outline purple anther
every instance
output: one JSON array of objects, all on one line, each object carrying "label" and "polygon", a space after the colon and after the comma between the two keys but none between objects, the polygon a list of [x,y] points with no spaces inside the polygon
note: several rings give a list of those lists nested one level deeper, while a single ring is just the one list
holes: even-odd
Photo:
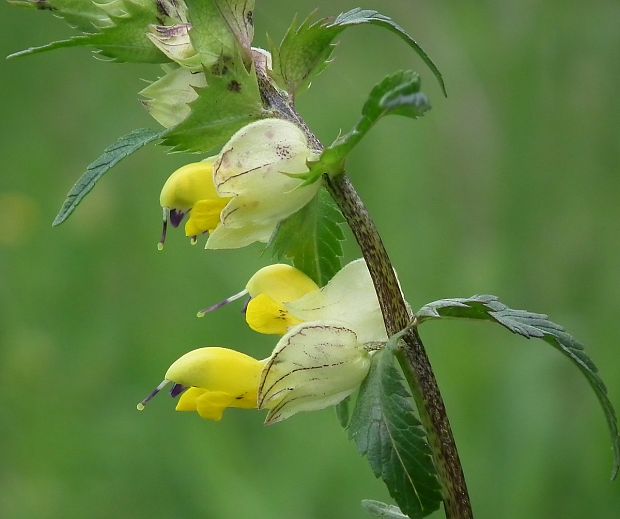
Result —
[{"label": "purple anther", "polygon": [[172,398],[176,398],[188,389],[189,388],[180,384],[174,384],[170,391],[170,394]]},{"label": "purple anther", "polygon": [[179,211],[175,209],[171,209],[169,215],[170,222],[173,227],[176,228],[180,225],[184,218],[186,213],[182,211]]}]

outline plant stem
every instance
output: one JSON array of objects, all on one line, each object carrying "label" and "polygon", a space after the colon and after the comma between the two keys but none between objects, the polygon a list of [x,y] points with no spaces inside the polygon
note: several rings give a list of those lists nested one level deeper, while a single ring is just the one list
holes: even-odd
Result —
[{"label": "plant stem", "polygon": [[[441,485],[446,519],[472,519],[473,515],[465,480],[443,400],[429,360],[416,328],[412,327],[403,338],[406,347],[400,350],[396,356],[409,384],[426,431]],[[388,255],[374,223],[353,185],[344,173],[333,178],[325,175],[326,182],[332,196],[340,208],[360,247],[369,269],[379,301],[388,335],[393,335],[410,325],[410,316]],[[279,115],[299,125],[306,134],[311,144],[319,150],[323,149],[322,145],[284,95],[278,91],[264,74],[258,73],[259,85],[265,106]]]},{"label": "plant stem", "polygon": [[[400,350],[397,355],[399,362],[411,389],[428,437],[441,485],[445,511],[447,519],[471,519],[473,515],[465,480],[443,400],[429,360],[415,326],[403,337],[406,347]],[[332,195],[342,211],[361,249],[373,280],[383,315],[388,335],[393,335],[408,326],[410,317],[388,255],[372,219],[357,192],[346,175],[340,175],[334,178],[328,178],[327,183]]]}]

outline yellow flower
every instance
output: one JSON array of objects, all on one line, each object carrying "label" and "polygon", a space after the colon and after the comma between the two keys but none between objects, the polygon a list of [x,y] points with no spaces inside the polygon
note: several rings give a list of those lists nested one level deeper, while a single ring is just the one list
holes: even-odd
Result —
[{"label": "yellow flower", "polygon": [[200,317],[248,294],[251,298],[246,309],[246,322],[255,331],[266,334],[283,335],[294,326],[303,322],[321,321],[326,320],[337,322],[355,332],[362,343],[383,342],[387,340],[387,336],[380,307],[366,263],[362,258],[348,263],[331,279],[325,287],[320,288],[306,274],[291,266],[284,264],[276,264],[262,268],[251,277],[246,286],[245,290],[211,307],[199,312]]},{"label": "yellow flower", "polygon": [[258,385],[265,361],[259,361],[245,354],[229,349],[217,347],[205,347],[187,353],[172,364],[166,373],[164,381],[144,400],[138,406],[139,411],[164,387],[169,383],[174,384],[170,394],[174,397],[181,395],[176,407],[176,411],[196,411],[202,418],[220,421],[226,408],[239,408],[248,409],[257,408],[257,399]]},{"label": "yellow flower", "polygon": [[268,242],[280,222],[306,205],[317,193],[321,183],[304,186],[302,180],[293,176],[308,171],[307,164],[316,154],[309,146],[306,136],[295,124],[279,119],[265,119],[250,124],[238,131],[223,148],[218,155],[198,163],[186,165],[172,174],[162,189],[160,201],[164,211],[164,226],[160,248],[164,243],[168,221],[177,227],[188,213],[189,219],[185,228],[186,235],[194,241],[200,234],[209,233],[206,249],[238,248],[257,242]]},{"label": "yellow flower", "polygon": [[381,312],[367,266],[362,259],[347,264],[325,287],[320,288],[304,273],[289,265],[277,264],[260,269],[247,283],[245,290],[202,312],[206,313],[248,294],[251,298],[246,310],[246,320],[251,328],[261,333],[282,335],[268,359],[257,360],[235,351],[221,348],[202,348],[186,354],[170,367],[163,382],[141,405],[147,402],[168,382],[173,382],[173,397],[184,390],[176,410],[195,410],[204,418],[219,420],[227,407],[268,409],[266,424],[276,423],[302,411],[318,410],[337,404],[356,390],[368,373],[372,353],[388,340]]},{"label": "yellow flower", "polygon": [[198,235],[215,230],[220,223],[220,214],[231,198],[223,198],[218,195],[213,180],[213,157],[200,162],[186,165],[175,171],[165,183],[160,196],[160,202],[164,210],[164,231],[159,246],[160,250],[164,245],[166,225],[169,220],[174,227],[180,224],[185,214],[189,213],[189,217],[185,225],[185,234],[195,242]]},{"label": "yellow flower", "polygon": [[171,396],[180,397],[176,407],[176,411],[195,411],[204,419],[220,421],[226,408],[261,409],[269,410],[265,423],[271,424],[287,418],[301,411],[319,410],[338,403],[356,390],[369,371],[370,354],[365,345],[359,343],[355,333],[335,323],[325,322],[321,323],[304,323],[295,327],[281,339],[268,359],[258,360],[239,352],[225,348],[209,347],[193,350],[175,361],[166,372],[164,381],[136,407],[140,410],[167,385],[172,383]]},{"label": "yellow flower", "polygon": [[257,272],[249,281],[246,288],[251,299],[246,308],[246,320],[251,329],[260,333],[282,335],[286,333],[288,329],[303,321],[292,315],[286,307],[287,302],[294,301],[311,292],[319,291],[319,287],[306,274],[291,266],[284,264],[276,264],[265,267]]}]

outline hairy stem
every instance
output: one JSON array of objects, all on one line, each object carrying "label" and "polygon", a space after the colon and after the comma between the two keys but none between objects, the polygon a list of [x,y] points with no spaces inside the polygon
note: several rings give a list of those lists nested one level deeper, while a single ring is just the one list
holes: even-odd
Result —
[{"label": "hairy stem", "polygon": [[[412,392],[427,434],[442,489],[442,495],[447,519],[472,519],[473,515],[465,480],[443,400],[429,360],[416,328],[412,327],[403,338],[405,345],[398,353],[398,359]],[[331,194],[343,213],[360,247],[369,269],[380,304],[388,334],[392,335],[406,328],[410,321],[409,313],[388,255],[374,223],[357,192],[347,176],[343,174],[333,178],[325,177]],[[259,85],[265,106],[279,115],[297,124],[303,129],[312,145],[321,151],[322,145],[284,95],[276,89],[265,75],[258,73]]]}]

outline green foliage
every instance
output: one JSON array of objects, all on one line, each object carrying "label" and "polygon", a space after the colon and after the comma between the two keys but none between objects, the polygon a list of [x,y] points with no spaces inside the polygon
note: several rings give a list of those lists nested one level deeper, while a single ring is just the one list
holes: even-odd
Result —
[{"label": "green foliage", "polygon": [[189,105],[191,109],[190,115],[168,133],[163,143],[172,147],[175,152],[183,151],[208,153],[218,151],[237,130],[250,123],[263,117],[264,113],[257,82],[255,70],[248,71],[240,64],[235,65],[231,64],[222,75],[207,74],[207,87],[195,90],[200,96]]},{"label": "green foliage", "polygon": [[412,71],[400,71],[386,77],[372,89],[362,111],[362,116],[351,131],[339,137],[328,147],[324,151],[318,161],[312,164],[309,172],[304,177],[307,184],[316,181],[323,173],[336,174],[344,172],[345,162],[347,156],[381,118],[391,114],[405,116],[415,119],[420,117],[430,110],[430,104],[425,94],[419,91],[421,82],[418,74]]},{"label": "green foliage", "polygon": [[318,74],[326,67],[334,49],[334,39],[342,33],[347,27],[370,24],[384,28],[396,34],[402,39],[418,54],[431,70],[437,79],[445,95],[446,92],[444,80],[438,68],[422,48],[403,28],[388,17],[373,10],[355,8],[332,19],[326,18],[313,22],[309,16],[300,26],[295,19],[282,40],[279,48],[272,49],[274,64],[274,75],[278,78],[289,93],[293,96],[304,86],[308,85],[314,75]]},{"label": "green foliage", "polygon": [[249,54],[253,33],[253,18],[254,0],[186,0],[192,25],[190,36],[193,46],[199,55],[204,66],[210,67],[223,59],[223,65],[238,58],[239,52]]},{"label": "green foliage", "polygon": [[384,348],[373,356],[370,372],[361,387],[349,426],[349,437],[355,442],[360,453],[367,458],[375,476],[383,480],[392,496],[405,514],[412,518],[424,517],[438,508],[441,502],[440,486],[437,480],[435,468],[424,430],[416,417],[412,397],[395,362],[394,354],[391,348]]},{"label": "green foliage", "polygon": [[176,152],[216,152],[240,128],[265,116],[254,67],[245,68],[242,56],[248,54],[253,32],[252,16],[255,1],[229,0],[186,0],[193,29],[189,32],[192,45],[200,57],[207,83],[206,88],[196,88],[199,97],[190,104],[191,114],[170,131],[164,142]]},{"label": "green foliage", "polygon": [[343,400],[335,406],[336,414],[338,420],[340,424],[343,428],[347,427],[350,419],[351,405],[351,397],[349,396]]},{"label": "green foliage", "polygon": [[340,270],[343,253],[341,243],[345,238],[340,224],[345,223],[340,212],[325,189],[321,189],[315,198],[298,212],[292,215],[281,223],[271,244],[274,257],[281,261],[288,261],[312,278],[319,286],[323,286]]},{"label": "green foliage", "polygon": [[223,19],[238,42],[243,49],[250,49],[254,34],[254,14],[255,0],[215,0],[215,3]]},{"label": "green foliage", "polygon": [[[87,10],[85,16],[78,25],[87,33],[64,40],[55,41],[43,46],[29,48],[12,54],[7,57],[12,58],[44,52],[61,48],[78,47],[94,47],[100,54],[114,61],[124,62],[163,63],[170,60],[147,38],[148,29],[151,25],[159,23],[157,8],[155,2],[137,3],[133,0],[123,0],[122,9],[122,14],[109,14],[110,25],[100,28],[93,26],[88,29],[85,25],[89,19],[94,15],[92,10]],[[71,9],[78,9],[71,3]]]},{"label": "green foliage", "polygon": [[297,18],[294,19],[278,48],[272,45],[273,73],[282,85],[293,97],[305,86],[309,84],[313,76],[320,74],[326,67],[334,49],[333,41],[340,31],[328,28],[326,19],[313,22],[310,15],[301,25],[297,26]]},{"label": "green foliage", "polygon": [[[361,488],[373,488],[366,470],[351,470],[348,451],[338,442],[308,442],[334,433],[331,413],[316,413],[248,439],[248,428],[259,427],[258,413],[236,411],[211,428],[194,417],[174,417],[170,402],[136,419],[128,396],[178,353],[206,338],[204,322],[188,320],[187,326],[161,326],[154,334],[153,323],[183,323],[189,307],[200,306],[205,296],[195,291],[196,278],[179,272],[203,272],[210,289],[224,293],[236,288],[234,279],[213,274],[222,268],[222,255],[228,271],[253,271],[257,261],[252,254],[204,254],[186,247],[152,262],[153,251],[135,236],[152,233],[152,218],[135,218],[132,234],[116,231],[114,247],[70,233],[49,233],[40,217],[50,192],[56,191],[59,147],[80,141],[88,124],[59,124],[58,112],[50,104],[54,86],[85,74],[83,63],[68,52],[41,71],[38,67],[7,67],[3,76],[5,133],[3,194],[37,203],[39,218],[32,222],[28,208],[11,207],[2,238],[2,325],[3,379],[7,386],[49,396],[45,405],[27,405],[23,391],[4,391],[0,397],[5,419],[4,482],[0,491],[0,516],[16,519],[38,517],[84,518],[94,515],[117,516],[120,503],[131,503],[136,515],[156,519],[203,516],[269,518],[286,516],[295,501],[295,519],[315,519],[323,509],[339,519],[359,519],[366,514],[354,505]],[[433,145],[416,146],[415,169],[447,172],[424,177],[411,217],[434,214],[429,224],[416,226],[424,246],[440,255],[418,253],[396,222],[390,225],[395,209],[411,203],[411,190],[392,189],[387,201],[383,189],[364,188],[374,217],[383,222],[381,234],[403,266],[417,264],[416,290],[426,293],[458,283],[499,284],[499,292],[513,290],[518,277],[518,292],[542,292],[569,316],[587,298],[580,320],[597,325],[593,333],[602,344],[594,359],[608,377],[611,401],[620,402],[620,372],[617,367],[618,262],[620,245],[610,224],[619,220],[617,160],[618,103],[613,91],[620,78],[616,63],[619,40],[616,2],[574,3],[512,3],[513,26],[508,34],[489,22],[488,3],[469,3],[465,17],[450,12],[446,4],[435,2],[424,5],[428,20],[449,19],[449,31],[458,41],[459,53],[470,55],[493,41],[497,50],[458,67],[487,81],[488,106],[480,113],[477,103],[465,103],[458,115],[426,128],[424,142],[441,144],[442,154]],[[511,366],[495,365],[507,387],[521,392],[536,430],[522,424],[521,413],[459,412],[461,444],[471,431],[485,431],[482,455],[465,466],[469,482],[486,481],[493,472],[493,492],[484,487],[475,493],[476,516],[515,519],[543,517],[615,519],[620,508],[618,488],[598,481],[600,445],[576,443],[573,461],[566,459],[574,437],[593,442],[596,433],[569,416],[573,401],[536,403],[533,385],[521,385]],[[434,351],[445,381],[462,390],[451,391],[449,408],[470,409],[489,364],[484,361],[463,370],[444,348]],[[56,19],[31,29],[26,12],[6,9],[3,34],[5,47],[23,48],[25,37],[51,42]],[[112,114],[116,126],[130,128],[135,114],[125,96],[117,96],[125,71],[119,67],[100,70],[91,63],[98,86],[119,104]],[[265,355],[268,341],[248,341],[235,310],[219,315],[207,332],[230,337],[230,346],[243,344],[253,356]],[[382,64],[361,53],[351,57],[349,84],[359,84],[369,75],[380,78]],[[340,115],[354,109],[354,96],[345,89],[337,93],[342,110],[323,110],[312,117],[323,127],[342,127]],[[115,214],[153,212],[154,199],[114,196]],[[410,185],[411,154],[396,154],[390,173],[390,186]],[[300,444],[307,448],[306,459],[329,458],[329,471],[299,470]],[[254,485],[241,501],[238,497],[239,470],[214,470],[231,466],[231,460],[245,460],[243,478]],[[557,16],[561,28],[579,27],[578,38],[572,30],[553,31],[554,60],[544,59],[549,49],[549,27],[539,22]],[[259,4],[265,22],[292,6],[290,1],[276,0]],[[179,159],[149,155],[150,170],[171,171]],[[366,157],[386,153],[383,139],[364,142]],[[488,391],[489,410],[505,406],[506,391]],[[110,119],[110,106],[92,103],[92,120]],[[376,161],[359,161],[354,175],[373,175]],[[107,232],[106,222],[84,220],[92,236]],[[49,391],[49,370],[64,365],[63,378]],[[445,344],[460,340],[460,326],[446,327]],[[380,44],[381,31],[368,30],[364,48]],[[162,295],[184,294],[185,304],[162,304]],[[33,307],[43,294],[50,303],[33,319]],[[558,455],[545,458],[549,440],[558,442]],[[77,110],[88,94],[70,90]],[[531,372],[543,373],[546,363],[534,357]],[[463,94],[475,97],[480,85],[465,84]],[[476,132],[463,131],[463,120],[477,121]],[[131,175],[130,185],[139,190],[144,175]],[[278,464],[264,462],[276,443]],[[70,150],[86,166],[83,145]],[[475,160],[467,160],[480,141],[486,144]],[[463,263],[459,248],[479,261]],[[482,193],[491,206],[479,200],[473,212],[471,201]],[[394,59],[406,60],[408,48],[403,45]],[[542,247],[552,228],[554,247]],[[303,1],[294,7],[306,13],[312,6]],[[22,232],[13,244],[6,241],[16,229]],[[88,458],[92,471],[76,470]],[[170,474],[169,484],[161,485],[163,469]],[[562,424],[575,429],[572,435],[556,428]],[[100,390],[106,380],[116,380],[105,393]],[[153,453],[157,451],[159,470],[153,470]],[[139,287],[119,294],[115,287]],[[469,447],[470,452],[483,441],[477,438]],[[539,273],[552,264],[549,276]],[[143,448],[118,449],[129,444]]]},{"label": "green foliage", "polygon": [[87,32],[92,31],[94,26],[99,26],[109,21],[107,13],[101,8],[101,4],[86,0],[8,0],[11,4],[51,11],[57,16],[61,17],[71,26]]},{"label": "green foliage", "polygon": [[407,519],[407,516],[403,514],[399,508],[393,505],[389,505],[385,503],[373,500],[361,500],[362,507],[372,515],[379,518],[398,519]]},{"label": "green foliage", "polygon": [[607,390],[602,380],[598,374],[597,368],[585,353],[583,345],[566,332],[561,326],[549,320],[547,315],[512,309],[500,302],[497,297],[490,295],[479,295],[469,298],[458,298],[441,300],[430,303],[421,308],[416,314],[418,324],[430,319],[445,318],[462,318],[484,320],[495,322],[515,334],[528,338],[540,338],[561,352],[573,362],[585,376],[593,389],[604,411],[612,440],[614,456],[612,479],[617,476],[620,465],[620,439],[615,410],[607,394]]},{"label": "green foliage", "polygon": [[70,190],[61,208],[53,222],[53,227],[62,224],[73,212],[100,179],[119,162],[147,144],[162,137],[163,132],[157,132],[150,129],[138,129],[121,138],[111,146],[105,149],[102,155],[89,165],[84,173]]}]

